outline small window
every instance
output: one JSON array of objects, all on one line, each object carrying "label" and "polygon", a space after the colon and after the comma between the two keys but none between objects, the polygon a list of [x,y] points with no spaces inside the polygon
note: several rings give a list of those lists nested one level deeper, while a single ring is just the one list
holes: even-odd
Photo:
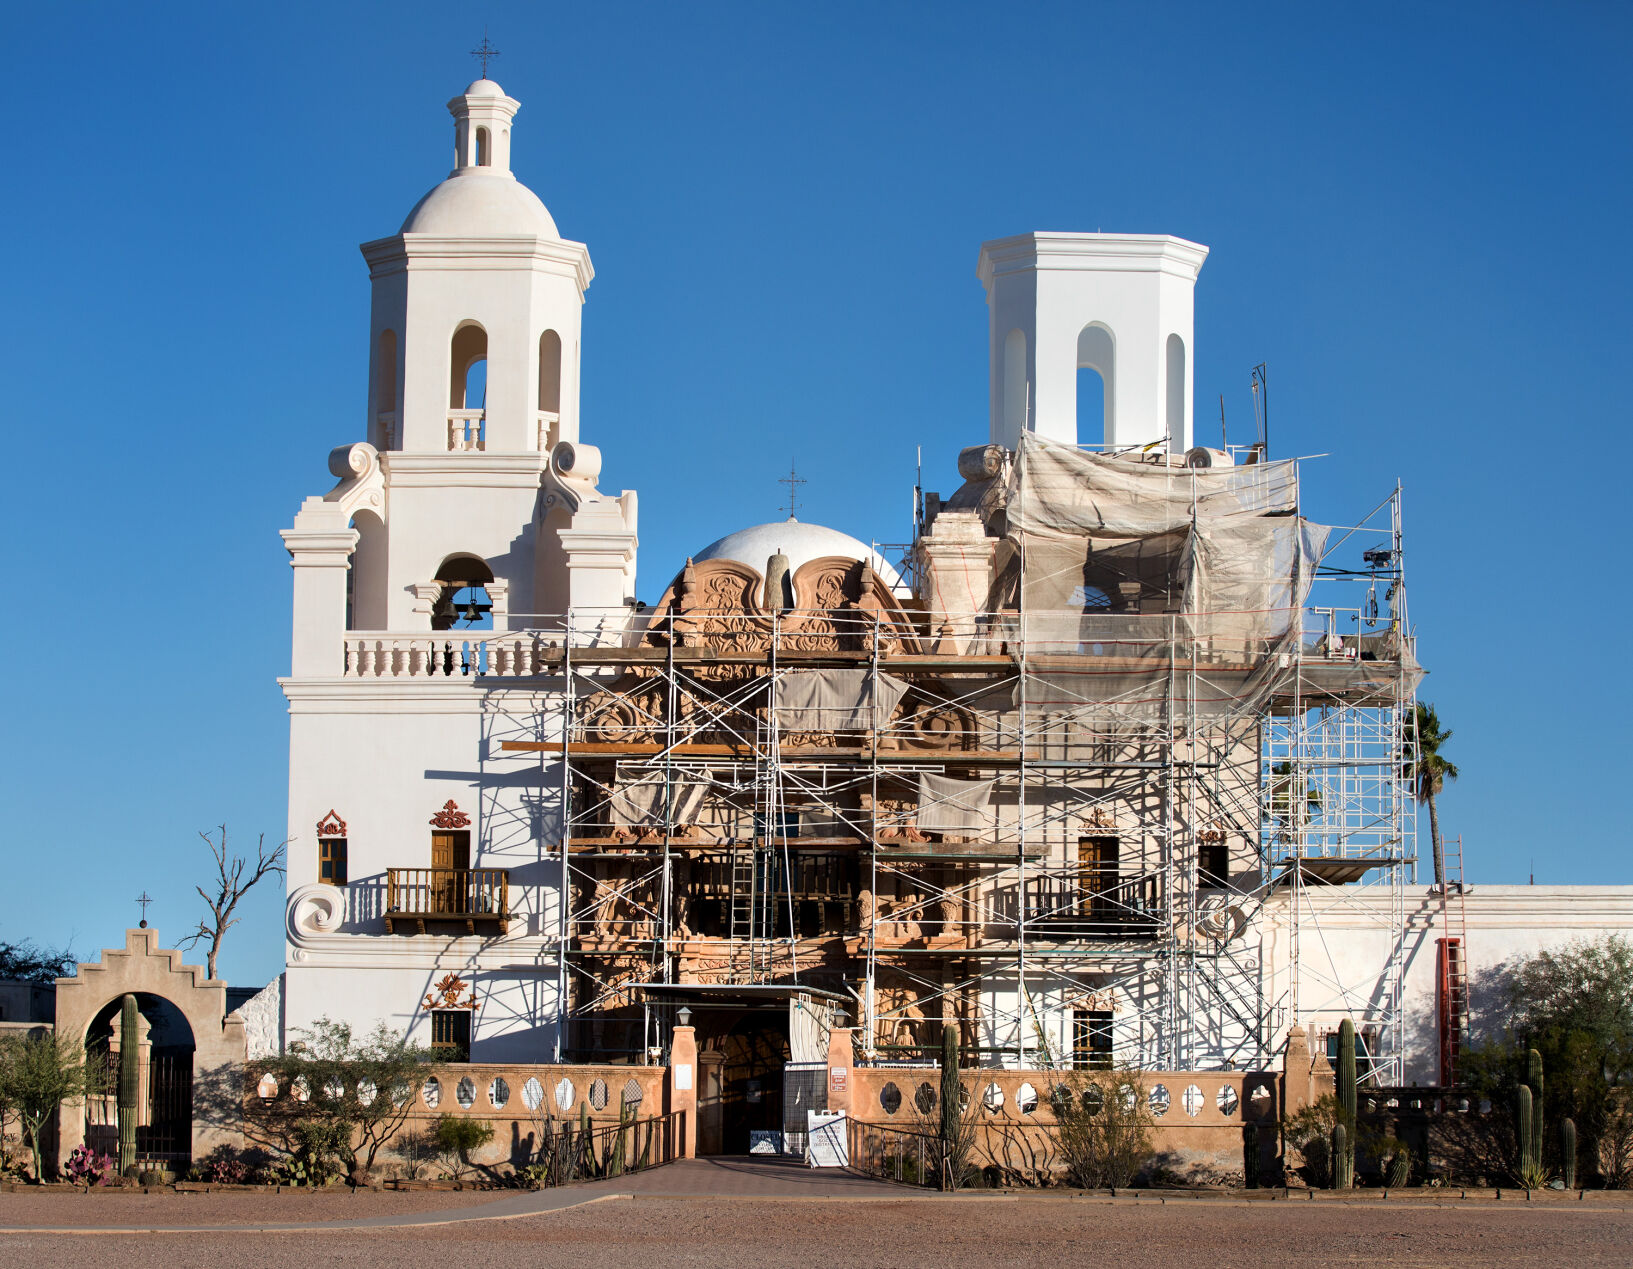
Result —
[{"label": "small window", "polygon": [[1110,1011],[1075,1009],[1073,1013],[1073,1066],[1079,1069],[1109,1069],[1113,1063],[1113,1046],[1112,1015]]},{"label": "small window", "polygon": [[432,1012],[432,1050],[438,1060],[445,1062],[468,1063],[471,1043],[471,1011],[462,1009],[458,1010],[436,1010]]},{"label": "small window", "polygon": [[479,127],[476,134],[477,138],[477,166],[484,167],[491,166],[491,147],[489,130],[484,127]]},{"label": "small window", "polygon": [[319,880],[324,883],[336,886],[343,886],[347,884],[347,839],[343,837],[325,837],[319,839]]}]

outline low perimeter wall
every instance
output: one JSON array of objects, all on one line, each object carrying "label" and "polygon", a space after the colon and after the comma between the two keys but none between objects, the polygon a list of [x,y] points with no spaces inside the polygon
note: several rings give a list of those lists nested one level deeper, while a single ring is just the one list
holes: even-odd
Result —
[{"label": "low perimeter wall", "polygon": [[[1130,1078],[1153,1113],[1152,1141],[1159,1167],[1191,1182],[1239,1182],[1244,1174],[1245,1124],[1257,1124],[1262,1167],[1274,1159],[1277,1123],[1281,1114],[1279,1072],[1155,1072]],[[1053,1139],[1059,1125],[1053,1108],[1056,1097],[1080,1095],[1082,1072],[1050,1070],[991,1070],[978,1068],[961,1070],[960,1080],[976,1123],[974,1147],[977,1162],[1030,1174],[1047,1173],[1063,1165]],[[934,1068],[852,1067],[846,1076],[848,1111],[853,1119],[908,1131],[937,1131],[940,1072]]]},{"label": "low perimeter wall", "polygon": [[[444,1113],[484,1120],[495,1130],[492,1143],[472,1153],[471,1162],[484,1166],[525,1165],[538,1147],[545,1120],[577,1122],[586,1107],[593,1125],[616,1123],[623,1105],[641,1119],[670,1112],[667,1067],[643,1066],[514,1064],[464,1064],[429,1068],[421,1085],[415,1089],[412,1109],[387,1150],[376,1161],[376,1169],[411,1172],[420,1159],[415,1145]],[[245,1138],[248,1145],[274,1148],[280,1127],[298,1111],[303,1092],[309,1097],[315,1090],[291,1089],[252,1063],[245,1095]]]}]

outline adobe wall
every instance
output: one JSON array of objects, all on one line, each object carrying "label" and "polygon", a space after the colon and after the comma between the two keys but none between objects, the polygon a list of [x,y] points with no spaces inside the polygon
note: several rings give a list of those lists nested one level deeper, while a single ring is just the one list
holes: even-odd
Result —
[{"label": "adobe wall", "polygon": [[[523,1166],[538,1148],[543,1122],[548,1118],[576,1125],[586,1105],[592,1125],[617,1124],[622,1101],[639,1101],[633,1112],[642,1120],[671,1111],[670,1067],[645,1066],[472,1063],[428,1068],[405,1122],[376,1161],[376,1171],[413,1171],[415,1146],[445,1114],[484,1120],[495,1130],[491,1143],[471,1153],[471,1162],[484,1167]],[[252,1062],[244,1085],[245,1144],[276,1153],[277,1121],[298,1111],[299,1097]]]},{"label": "adobe wall", "polygon": [[[1272,1157],[1281,1104],[1279,1072],[1142,1072],[1135,1081],[1141,1097],[1167,1103],[1151,1129],[1152,1142],[1159,1165],[1193,1182],[1241,1182],[1244,1170],[1244,1125],[1260,1124],[1261,1164]],[[1058,1122],[1051,1100],[1057,1085],[1073,1091],[1075,1078],[1087,1072],[972,1068],[959,1073],[976,1111],[975,1161],[1024,1169],[1052,1156],[1046,1143]],[[915,1107],[922,1085],[939,1097],[940,1073],[937,1068],[852,1067],[847,1074],[849,1111],[853,1119],[913,1131],[937,1131],[939,1106],[923,1114]],[[835,1102],[830,1064],[830,1107]],[[900,1101],[886,1094],[892,1086]]]}]

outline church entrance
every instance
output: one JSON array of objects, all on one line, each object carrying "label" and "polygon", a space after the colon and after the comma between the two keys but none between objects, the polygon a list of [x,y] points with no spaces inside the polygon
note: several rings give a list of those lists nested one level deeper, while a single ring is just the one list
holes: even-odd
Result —
[{"label": "church entrance", "polygon": [[775,1012],[745,1014],[721,1040],[721,1152],[730,1156],[750,1153],[753,1132],[780,1132],[783,1126],[783,1068],[789,1057],[788,1023],[786,1009]]}]

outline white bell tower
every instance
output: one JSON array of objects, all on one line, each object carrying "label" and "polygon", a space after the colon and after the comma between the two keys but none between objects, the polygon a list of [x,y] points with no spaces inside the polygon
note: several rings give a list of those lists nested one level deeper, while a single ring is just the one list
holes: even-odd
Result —
[{"label": "white bell tower", "polygon": [[[579,347],[583,298],[594,272],[585,245],[563,240],[543,203],[510,172],[511,128],[520,104],[484,78],[447,104],[455,122],[453,171],[415,206],[397,235],[363,245],[373,285],[368,436],[380,452],[546,454],[557,440],[577,440]],[[471,372],[482,363],[480,382]]]},{"label": "white bell tower", "polygon": [[[991,441],[1015,449],[1024,430],[1060,443],[1123,447],[1164,441],[1168,451],[1183,452],[1192,446],[1192,352],[1194,283],[1209,249],[1172,236],[1039,232],[983,243],[977,265],[989,308]],[[1104,436],[1079,436],[1078,370],[1095,369],[1104,385]]]}]

